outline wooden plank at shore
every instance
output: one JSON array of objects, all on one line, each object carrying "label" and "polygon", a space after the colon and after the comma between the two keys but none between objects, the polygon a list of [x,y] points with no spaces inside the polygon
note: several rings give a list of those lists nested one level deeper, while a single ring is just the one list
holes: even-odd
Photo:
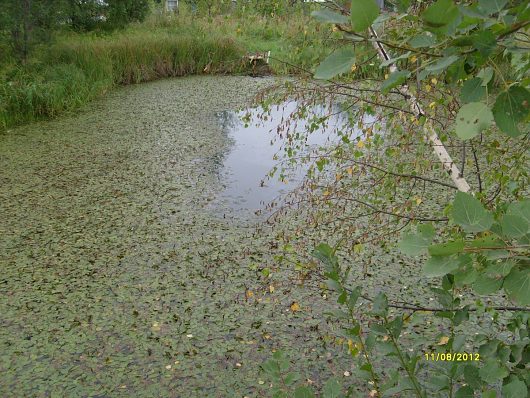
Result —
[{"label": "wooden plank at shore", "polygon": [[250,62],[255,62],[261,60],[263,60],[265,64],[269,64],[270,51],[265,51],[267,52],[259,52],[252,54],[247,54],[246,57]]}]

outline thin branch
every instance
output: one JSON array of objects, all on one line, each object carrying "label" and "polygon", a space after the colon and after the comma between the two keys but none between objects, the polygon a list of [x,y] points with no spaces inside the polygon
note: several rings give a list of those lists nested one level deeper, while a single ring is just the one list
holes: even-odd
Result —
[{"label": "thin branch", "polygon": [[482,193],[483,190],[482,185],[482,180],[480,168],[478,160],[474,146],[471,144],[472,153],[473,155],[476,172],[477,176],[478,188],[480,193]]}]

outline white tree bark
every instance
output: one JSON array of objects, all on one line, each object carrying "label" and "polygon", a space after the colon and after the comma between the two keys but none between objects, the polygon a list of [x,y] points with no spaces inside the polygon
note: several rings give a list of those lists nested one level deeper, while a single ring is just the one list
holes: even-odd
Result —
[{"label": "white tree bark", "polygon": [[[463,192],[469,192],[471,189],[469,185],[452,159],[441,140],[439,138],[431,123],[427,121],[424,126],[424,129],[427,140],[431,142],[434,152],[442,164],[443,168],[448,172],[453,182],[458,189]],[[398,89],[405,98],[409,98],[411,105],[411,109],[417,118],[425,114],[417,99],[410,91],[407,85],[401,85]],[[383,44],[377,40],[378,38],[376,31],[371,26],[370,33],[373,39],[374,39],[373,44],[382,60],[386,61],[390,59],[390,57],[385,49]],[[391,73],[397,71],[397,66],[391,63],[390,70]]]}]

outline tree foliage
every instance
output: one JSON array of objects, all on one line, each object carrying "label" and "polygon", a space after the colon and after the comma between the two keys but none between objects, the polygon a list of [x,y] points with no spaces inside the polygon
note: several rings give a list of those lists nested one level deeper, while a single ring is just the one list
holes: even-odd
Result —
[{"label": "tree foliage", "polygon": [[[350,8],[335,5],[313,13],[314,17],[342,34],[335,50],[317,66],[314,76],[322,82],[293,86],[291,93],[309,99],[304,106],[318,100],[342,101],[357,129],[342,133],[340,143],[310,157],[302,156],[300,143],[286,125],[288,141],[285,157],[293,162],[313,161],[304,190],[298,194],[312,207],[308,221],[339,241],[335,246],[319,244],[313,254],[323,267],[317,272],[343,309],[336,312],[336,321],[343,325],[342,337],[349,341],[349,352],[357,363],[356,380],[369,380],[368,395],[372,397],[406,396],[428,397],[435,396],[462,397],[527,396],[530,341],[530,211],[528,169],[528,123],[530,116],[528,29],[530,12],[529,1],[484,1],[456,3],[451,0],[439,0],[409,7],[409,2],[396,2],[395,12],[381,12],[373,0],[353,1]],[[418,268],[418,283],[410,297],[396,297],[382,288],[378,293],[364,289],[352,274],[368,268],[372,258],[382,252],[396,252],[395,238],[402,261]],[[280,384],[285,373],[273,374],[266,368],[275,386],[277,396],[290,396],[292,390],[312,397],[305,384],[293,381],[292,387]],[[364,67],[363,58],[378,64],[384,78],[365,81],[359,71]],[[336,393],[330,395],[324,386],[323,396],[355,396],[355,386],[339,386]],[[422,301],[421,285],[427,284],[438,305]],[[429,335],[415,322],[427,322],[438,325]],[[478,327],[486,313],[493,322],[493,330]],[[361,253],[366,244],[375,253]]]},{"label": "tree foliage", "polygon": [[79,31],[88,31],[101,28],[107,30],[121,28],[129,23],[144,20],[149,11],[149,0],[108,0],[104,2],[97,0],[5,0],[0,11],[0,31],[6,33],[14,54],[20,60],[26,62],[31,49],[35,45],[49,40],[55,30],[66,27]]}]

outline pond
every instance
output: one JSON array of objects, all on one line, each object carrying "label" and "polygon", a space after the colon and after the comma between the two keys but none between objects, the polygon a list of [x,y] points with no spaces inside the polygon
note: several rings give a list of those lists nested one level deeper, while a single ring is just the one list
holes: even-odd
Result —
[{"label": "pond", "polygon": [[[258,366],[277,348],[295,352],[299,369],[305,369],[314,380],[327,375],[320,358],[331,350],[320,338],[326,325],[308,306],[313,298],[304,289],[293,286],[262,290],[262,268],[273,263],[272,237],[266,233],[259,234],[243,220],[219,216],[211,204],[223,196],[233,208],[253,208],[282,191],[279,184],[271,183],[266,194],[256,188],[272,163],[270,157],[280,146],[266,146],[271,137],[258,135],[257,126],[244,133],[237,121],[228,132],[218,121],[223,112],[244,108],[259,90],[272,84],[271,80],[246,77],[192,77],[160,81],[116,90],[73,115],[16,128],[0,136],[0,346],[0,395],[4,397],[36,396],[145,397],[252,397],[263,384]],[[307,311],[296,313],[289,310],[293,297],[307,305]],[[276,117],[265,122],[265,131],[275,127]]]}]

